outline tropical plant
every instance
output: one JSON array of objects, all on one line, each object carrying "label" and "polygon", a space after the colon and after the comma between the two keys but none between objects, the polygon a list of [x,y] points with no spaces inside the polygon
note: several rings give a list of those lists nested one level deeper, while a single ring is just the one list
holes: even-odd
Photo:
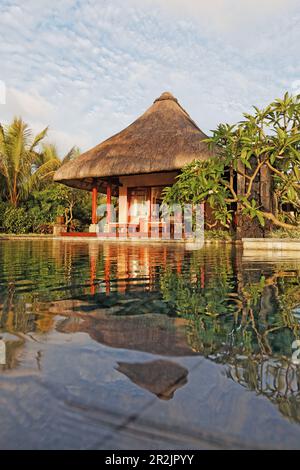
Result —
[{"label": "tropical plant", "polygon": [[28,183],[28,192],[34,189],[39,189],[44,186],[49,184],[52,180],[55,171],[61,166],[71,160],[77,157],[80,153],[79,148],[74,146],[68,151],[66,155],[62,159],[59,155],[56,145],[51,143],[42,144],[41,149],[37,163],[36,167],[32,173]]},{"label": "tropical plant", "polygon": [[[245,119],[234,125],[220,124],[207,141],[216,156],[207,161],[195,161],[185,167],[173,186],[164,190],[164,199],[166,203],[200,203],[207,201],[214,211],[215,219],[224,226],[228,227],[232,221],[234,207],[239,207],[241,213],[253,219],[257,218],[262,227],[267,220],[277,226],[288,229],[296,228],[300,218],[300,96],[293,97],[286,93],[283,99],[278,99],[262,110],[254,107],[254,114],[244,114]],[[264,206],[255,192],[255,184],[261,176],[263,171],[268,173],[270,180],[267,197],[274,202],[274,210]],[[237,190],[235,179],[237,174],[245,179],[245,188],[243,192]],[[290,211],[284,211],[287,204]]]},{"label": "tropical plant", "polygon": [[54,200],[60,205],[61,211],[56,215],[63,215],[65,219],[65,224],[69,227],[79,228],[81,224],[75,221],[81,220],[83,224],[88,224],[90,219],[91,207],[91,200],[90,195],[88,192],[78,189],[60,185],[54,193]]},{"label": "tropical plant", "polygon": [[38,151],[38,147],[40,143],[44,138],[47,132],[47,127],[33,138],[32,133],[27,124],[20,118],[14,118],[13,122],[7,126],[0,126],[0,172],[5,182],[5,187],[4,192],[6,197],[12,205],[16,207],[19,201],[27,192],[28,184],[33,172],[35,168],[41,167],[41,155]]},{"label": "tropical plant", "polygon": [[20,201],[26,199],[32,190],[43,184],[43,182],[50,180],[55,170],[64,162],[74,157],[79,151],[73,147],[62,161],[59,158],[55,146],[51,145],[40,145],[47,134],[47,127],[34,137],[30,128],[21,118],[14,118],[11,124],[4,126],[0,125],[0,170],[1,196],[9,201],[16,208]]},{"label": "tropical plant", "polygon": [[[91,198],[89,192],[78,189],[71,188],[60,184],[45,182],[44,187],[37,190],[32,191],[27,201],[22,203],[28,213],[34,219],[33,232],[47,232],[51,231],[51,227],[58,216],[64,216],[65,224],[73,229],[75,224],[77,229],[84,230],[86,226],[90,223],[91,205]],[[1,205],[0,207],[0,216],[1,214]]]},{"label": "tropical plant", "polygon": [[28,213],[24,207],[15,207],[11,206],[6,209],[4,216],[3,227],[6,233],[10,233],[23,234],[27,233],[32,232],[33,228],[34,220],[32,216]]}]

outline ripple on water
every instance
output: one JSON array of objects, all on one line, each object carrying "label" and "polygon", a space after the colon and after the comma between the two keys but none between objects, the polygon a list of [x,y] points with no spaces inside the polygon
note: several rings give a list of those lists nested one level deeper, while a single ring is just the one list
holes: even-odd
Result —
[{"label": "ripple on water", "polygon": [[40,241],[0,241],[0,339],[5,345],[5,364],[0,365],[1,448],[130,448],[134,446],[143,448],[238,447],[260,447],[298,448],[300,440],[300,368],[292,362],[293,342],[299,338],[300,260],[270,260],[245,258],[231,246],[213,247],[190,253],[175,245],[112,244],[111,243]]}]

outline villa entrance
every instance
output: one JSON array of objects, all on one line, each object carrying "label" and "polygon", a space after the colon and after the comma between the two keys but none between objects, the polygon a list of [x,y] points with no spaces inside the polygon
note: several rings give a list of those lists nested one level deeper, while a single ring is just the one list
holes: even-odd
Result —
[{"label": "villa entrance", "polygon": [[151,188],[143,187],[135,187],[133,188],[128,188],[128,197],[127,195],[128,203],[128,224],[138,224],[141,219],[150,220],[150,200]]},{"label": "villa entrance", "polygon": [[164,186],[157,186],[153,187],[127,187],[127,197],[128,209],[127,211],[128,217],[127,221],[128,225],[128,232],[132,234],[139,232],[144,234],[148,233],[149,229],[151,228],[151,224],[161,222],[160,212],[159,207],[163,201],[162,192]]},{"label": "villa entrance", "polygon": [[162,191],[165,186],[156,186],[154,187],[129,187],[127,191],[128,211],[128,223],[137,223],[142,218],[146,219],[150,222],[151,218],[155,215],[151,212],[156,208],[162,204],[163,198]]}]

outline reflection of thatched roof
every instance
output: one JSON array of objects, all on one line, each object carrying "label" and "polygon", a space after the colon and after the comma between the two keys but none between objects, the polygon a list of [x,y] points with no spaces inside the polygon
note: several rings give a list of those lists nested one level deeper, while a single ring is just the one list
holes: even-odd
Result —
[{"label": "reflection of thatched roof", "polygon": [[174,392],[179,388],[183,386],[187,383],[188,370],[179,364],[165,360],[156,360],[151,362],[141,363],[131,363],[119,362],[118,365],[117,370],[127,376],[132,382],[158,396],[158,398],[166,400],[173,398]]},{"label": "reflection of thatched roof", "polygon": [[194,353],[187,343],[184,330],[176,325],[176,320],[170,318],[164,315],[145,315],[130,317],[120,317],[111,315],[100,318],[92,318],[88,316],[80,321],[75,317],[68,318],[57,325],[58,330],[65,333],[78,332],[86,332],[96,341],[102,344],[115,348],[143,351],[154,354],[178,356],[185,356],[194,355]]},{"label": "reflection of thatched roof", "polygon": [[86,189],[91,189],[93,182],[93,178],[103,178],[127,175],[179,170],[186,164],[196,159],[205,159],[212,155],[203,140],[207,137],[199,128],[171,94],[166,92],[162,94],[144,114],[122,131],[84,153],[76,159],[65,164],[55,173],[54,180],[71,186]]}]

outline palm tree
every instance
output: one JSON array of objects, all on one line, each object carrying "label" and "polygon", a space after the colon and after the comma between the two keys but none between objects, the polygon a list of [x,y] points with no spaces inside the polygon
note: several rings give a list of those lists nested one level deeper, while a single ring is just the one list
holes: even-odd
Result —
[{"label": "palm tree", "polygon": [[32,136],[32,132],[26,123],[20,118],[14,118],[12,123],[5,127],[0,125],[0,178],[2,197],[4,196],[12,205],[16,207],[21,199],[25,199],[33,189],[37,189],[43,182],[52,179],[53,173],[63,163],[71,159],[78,154],[78,149],[72,148],[64,158],[60,160],[55,146],[50,144],[41,146],[40,144],[47,134],[48,129],[47,127],[34,137]]},{"label": "palm tree", "polygon": [[0,125],[0,172],[5,180],[5,188],[6,196],[12,205],[17,206],[18,202],[25,192],[28,181],[32,174],[32,169],[37,163],[39,156],[37,149],[39,144],[45,136],[48,129],[46,128],[33,138],[31,131],[26,123],[20,118],[14,118],[13,122],[5,127]]},{"label": "palm tree", "polygon": [[52,181],[53,176],[55,171],[62,165],[75,158],[80,154],[80,150],[76,147],[72,147],[66,155],[62,158],[59,157],[58,151],[56,145],[51,143],[47,143],[42,145],[41,151],[37,158],[35,171],[33,172],[28,180],[27,187],[27,194],[33,189],[39,189],[45,183]]}]

